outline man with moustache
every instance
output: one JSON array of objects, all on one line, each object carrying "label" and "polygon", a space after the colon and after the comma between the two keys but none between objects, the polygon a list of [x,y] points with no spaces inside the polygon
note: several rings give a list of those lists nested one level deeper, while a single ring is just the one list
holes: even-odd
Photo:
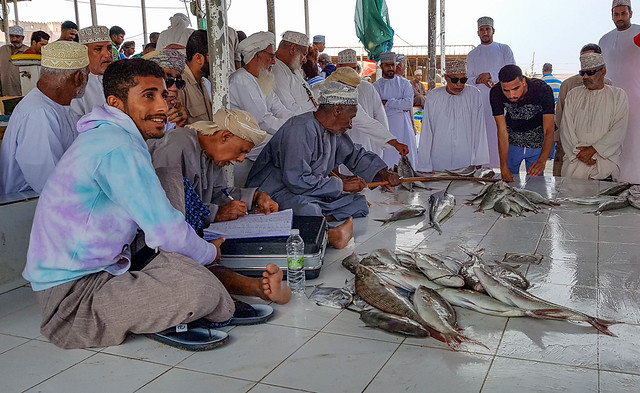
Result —
[{"label": "man with moustache", "polygon": [[275,63],[273,66],[274,82],[274,92],[278,97],[283,105],[296,115],[308,112],[313,111],[317,108],[317,104],[310,87],[304,79],[304,75],[301,66],[306,62],[306,58],[309,47],[308,37],[302,33],[291,31],[286,31],[277,49]]},{"label": "man with moustache", "polygon": [[168,107],[167,116],[167,123],[165,127],[165,132],[177,128],[184,127],[187,121],[187,114],[177,97],[179,92],[186,87],[186,83],[182,78],[186,65],[186,61],[185,57],[179,50],[173,49],[165,49],[158,51],[154,51],[147,54],[143,58],[151,61],[161,66],[165,74],[165,82],[167,89],[167,95],[166,99]]},{"label": "man with moustache", "polygon": [[24,36],[24,31],[22,27],[18,26],[10,26],[9,33],[10,43],[0,47],[0,96],[21,96],[22,92],[20,78],[19,68],[11,62],[11,55],[22,54],[30,47],[23,44]]},{"label": "man with moustache", "polygon": [[234,176],[237,184],[243,184],[253,163],[271,137],[290,117],[294,116],[294,112],[284,107],[279,98],[274,92],[274,80],[272,68],[275,63],[275,36],[270,32],[259,32],[249,36],[238,45],[245,62],[245,66],[232,73],[229,78],[229,103],[231,108],[247,111],[256,119],[260,128],[268,134],[263,142],[255,146],[246,156],[246,161],[234,165]]},{"label": "man with moustache", "polygon": [[580,56],[581,67],[580,74],[583,79],[583,86],[574,88],[567,95],[559,132],[566,155],[563,161],[562,177],[603,180],[607,179],[616,180],[620,173],[620,156],[625,135],[627,131],[627,123],[629,112],[628,96],[623,89],[605,84],[606,66],[602,53],[585,53]]},{"label": "man with moustache", "polygon": [[187,42],[186,49],[186,66],[182,78],[186,83],[185,88],[178,93],[178,99],[186,110],[187,114],[187,124],[206,120],[211,121],[213,117],[211,99],[208,90],[203,82],[203,78],[207,78],[209,74],[209,59],[207,35],[206,30],[197,30],[192,33]]},{"label": "man with moustache", "polygon": [[599,42],[607,67],[607,74],[614,86],[624,89],[628,97],[630,110],[628,120],[628,128],[623,145],[623,149],[620,158],[620,172],[619,181],[640,184],[640,156],[638,152],[640,148],[640,112],[636,109],[640,107],[640,25],[630,23],[633,13],[631,7],[631,0],[613,0],[611,16],[616,28],[603,36]]}]

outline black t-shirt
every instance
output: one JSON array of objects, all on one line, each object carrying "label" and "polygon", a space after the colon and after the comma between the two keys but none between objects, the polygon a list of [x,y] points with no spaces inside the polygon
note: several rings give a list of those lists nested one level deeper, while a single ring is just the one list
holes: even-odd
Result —
[{"label": "black t-shirt", "polygon": [[503,93],[501,87],[501,83],[497,83],[490,91],[490,100],[493,116],[505,115],[506,122],[510,145],[528,148],[541,148],[544,140],[543,119],[543,115],[548,114],[554,115],[555,103],[552,88],[546,83],[539,79],[527,79],[528,91],[520,101],[516,102],[510,102]]}]

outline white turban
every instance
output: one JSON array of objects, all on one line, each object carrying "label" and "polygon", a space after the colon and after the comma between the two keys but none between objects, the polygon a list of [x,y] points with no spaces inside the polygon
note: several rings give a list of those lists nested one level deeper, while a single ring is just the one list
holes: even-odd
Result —
[{"label": "white turban", "polygon": [[273,45],[275,48],[275,35],[271,32],[258,32],[251,35],[245,39],[238,45],[238,49],[241,53],[243,57],[245,64],[249,63],[259,51],[265,50],[268,46]]},{"label": "white turban", "polygon": [[202,135],[207,136],[212,135],[219,131],[227,130],[244,140],[251,142],[256,146],[263,142],[267,136],[266,132],[260,129],[254,117],[248,112],[240,110],[223,108],[217,111],[213,116],[213,121],[198,121],[186,126],[187,127],[195,130]]}]

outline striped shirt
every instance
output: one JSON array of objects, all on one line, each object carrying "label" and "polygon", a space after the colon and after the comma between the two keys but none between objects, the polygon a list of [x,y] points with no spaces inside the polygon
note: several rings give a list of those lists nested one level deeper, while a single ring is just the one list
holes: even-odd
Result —
[{"label": "striped shirt", "polygon": [[556,78],[550,73],[548,73],[543,75],[541,79],[545,82],[552,88],[554,97],[554,102],[557,102],[558,100],[559,93],[562,82]]}]

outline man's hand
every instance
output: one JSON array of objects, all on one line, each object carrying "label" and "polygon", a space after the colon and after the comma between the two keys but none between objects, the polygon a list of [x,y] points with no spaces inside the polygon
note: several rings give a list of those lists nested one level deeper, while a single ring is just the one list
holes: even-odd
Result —
[{"label": "man's hand", "polygon": [[357,176],[353,176],[342,180],[343,184],[343,191],[353,193],[357,193],[363,190],[366,186],[366,182],[361,178]]},{"label": "man's hand", "polygon": [[179,100],[174,100],[171,102],[174,106],[170,108],[167,113],[167,121],[175,123],[176,127],[180,128],[185,126],[187,121],[187,116],[186,111],[183,107]]},{"label": "man's hand", "polygon": [[492,88],[494,85],[490,73],[483,73],[478,76],[478,77],[475,82],[477,84],[485,84],[488,88]]},{"label": "man's hand", "polygon": [[544,162],[537,161],[531,165],[527,173],[530,176],[537,176],[543,173],[545,168],[546,163]]},{"label": "man's hand", "polygon": [[503,167],[505,168],[501,168],[501,174],[502,180],[503,180],[507,182],[513,182],[514,180],[513,174],[512,174],[508,168],[509,167]]},{"label": "man's hand", "polygon": [[279,208],[277,203],[271,199],[269,195],[265,193],[260,191],[256,191],[254,197],[253,205],[257,207],[257,212],[263,213],[267,215],[273,212],[277,212]]},{"label": "man's hand", "polygon": [[387,169],[381,169],[377,174],[381,181],[387,181],[390,183],[389,184],[385,186],[388,190],[393,191],[393,187],[398,186],[402,183],[400,178],[398,174],[394,172],[392,172]]},{"label": "man's hand", "polygon": [[210,243],[215,245],[217,253],[216,252],[216,257],[212,263],[219,262],[221,255],[220,247],[223,242],[224,244],[225,238],[222,237],[222,238],[215,239],[210,242]]},{"label": "man's hand", "polygon": [[387,142],[387,143],[395,148],[402,157],[406,156],[409,152],[408,146],[405,144],[398,142],[397,139],[394,139]]},{"label": "man's hand", "polygon": [[576,148],[581,151],[576,155],[576,158],[588,165],[594,165],[589,163],[592,162],[595,164],[595,160],[591,158],[598,152],[591,146],[581,146]]},{"label": "man's hand", "polygon": [[225,205],[219,206],[215,217],[214,222],[229,221],[234,220],[241,217],[246,215],[247,211],[247,206],[244,202],[235,200]]}]

